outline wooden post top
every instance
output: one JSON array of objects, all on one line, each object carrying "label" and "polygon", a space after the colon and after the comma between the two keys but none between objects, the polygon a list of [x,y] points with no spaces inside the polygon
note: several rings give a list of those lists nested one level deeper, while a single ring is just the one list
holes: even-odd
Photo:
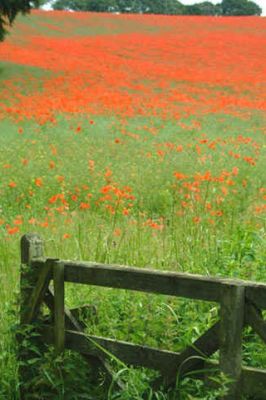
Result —
[{"label": "wooden post top", "polygon": [[20,244],[21,246],[21,263],[24,264],[29,264],[32,259],[34,258],[38,258],[43,257],[44,253],[43,248],[43,241],[40,236],[36,233],[29,233],[22,236]]}]

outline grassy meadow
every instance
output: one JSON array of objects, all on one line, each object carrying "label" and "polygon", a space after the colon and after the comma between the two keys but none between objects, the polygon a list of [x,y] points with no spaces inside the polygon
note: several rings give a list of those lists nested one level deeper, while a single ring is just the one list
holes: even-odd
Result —
[{"label": "grassy meadow", "polygon": [[[66,259],[85,260],[208,275],[265,281],[266,244],[265,239],[266,184],[265,179],[266,87],[265,74],[266,18],[229,18],[179,17],[51,12],[34,12],[29,16],[19,18],[6,41],[0,44],[0,276],[0,400],[19,399],[19,385],[15,335],[18,318],[19,270],[20,265],[19,240],[24,233],[37,231],[45,241],[45,255]],[[96,305],[98,315],[88,324],[87,332],[180,352],[218,319],[218,305],[160,296],[68,284],[66,301],[70,307],[90,303]],[[87,376],[87,366],[75,355],[66,353],[64,360],[54,360],[51,349],[44,356],[32,358],[33,375],[28,384],[29,399],[102,399],[141,400],[146,392],[158,400],[218,399],[218,391],[204,389],[201,383],[188,378],[177,382],[176,388],[167,394],[163,388],[152,394],[149,384],[155,373],[147,370],[126,368],[119,360],[113,361],[117,376],[125,382],[125,390],[118,393],[113,384],[106,390],[101,379],[96,385],[91,373]],[[243,362],[249,366],[266,367],[266,349],[248,328],[245,333]],[[220,394],[225,390],[225,378],[218,376]]]}]

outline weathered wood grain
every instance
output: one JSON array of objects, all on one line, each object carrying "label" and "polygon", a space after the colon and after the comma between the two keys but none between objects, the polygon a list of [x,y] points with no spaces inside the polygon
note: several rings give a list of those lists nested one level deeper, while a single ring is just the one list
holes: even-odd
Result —
[{"label": "weathered wood grain", "polygon": [[262,313],[251,303],[247,302],[245,305],[245,319],[246,323],[250,325],[254,331],[255,332],[259,335],[262,340],[266,343],[266,322],[262,317]]},{"label": "weathered wood grain", "polygon": [[[31,295],[27,300],[27,304],[24,304],[24,306],[21,311],[21,324],[30,324],[34,320],[38,313],[40,308],[41,303],[43,300],[44,295],[49,285],[51,278],[51,269],[52,265],[51,260],[47,260],[40,268],[40,270],[37,276],[37,281],[35,287],[31,291]],[[26,298],[24,302],[26,303]]]},{"label": "weathered wood grain", "polygon": [[[220,302],[224,285],[230,284],[234,286],[245,286],[245,295],[247,299],[255,304],[259,308],[266,309],[266,284],[248,281],[209,277],[198,275],[163,271],[125,266],[101,264],[90,262],[78,262],[62,260],[65,266],[65,280],[69,282],[94,285],[108,287],[134,290],[152,293],[157,293],[200,300]],[[41,259],[36,259],[32,262],[37,268],[45,261]]]},{"label": "weathered wood grain", "polygon": [[[141,366],[157,370],[164,374],[169,374],[169,373],[175,365],[179,354],[177,353],[155,349],[147,346],[137,345],[130,343],[92,335],[86,335],[82,332],[70,331],[66,331],[65,342],[66,348],[78,351],[79,353],[103,357],[109,359],[111,354],[123,362],[129,365],[136,366]],[[43,338],[48,343],[53,343],[53,332],[51,327],[45,327],[42,332]]]},{"label": "weathered wood grain", "polygon": [[262,283],[258,283],[254,282],[244,281],[246,286],[245,295],[247,299],[250,302],[255,304],[258,308],[262,309],[266,309],[266,285]]},{"label": "weathered wood grain", "polygon": [[251,399],[261,400],[265,400],[266,398],[266,370],[259,369],[255,368],[246,367],[242,368],[241,381],[240,385],[241,387],[242,393],[247,396]]},{"label": "weathered wood grain", "polygon": [[[30,233],[23,236],[20,241],[21,257],[20,280],[20,326],[21,332],[23,332],[26,324],[33,323],[36,315],[36,310],[39,306],[39,301],[35,298],[35,304],[32,312],[29,300],[38,280],[38,275],[40,270],[39,266],[33,264],[33,260],[37,258],[43,258],[43,242],[39,235],[32,233]],[[20,391],[20,396],[21,400],[27,399],[27,388],[25,388],[24,383],[30,379],[30,370],[28,362],[36,356],[31,347],[27,348],[24,344],[24,340],[25,334],[21,333],[17,335],[18,345],[18,352],[19,368],[18,373],[21,384],[19,389]],[[39,338],[33,336],[32,341],[35,346],[40,346]],[[41,265],[41,269],[46,267],[42,261]]]},{"label": "weathered wood grain", "polygon": [[209,301],[219,301],[219,297],[221,282],[217,279],[194,275],[170,272],[165,272],[156,270],[135,268],[131,267],[112,265],[108,265],[93,263],[76,263],[64,261],[65,267],[65,277],[66,281],[70,282],[87,284],[140,291],[185,297]]},{"label": "weathered wood grain", "polygon": [[64,295],[64,264],[59,261],[53,264],[53,269],[54,291],[54,342],[56,353],[59,354],[64,350],[65,340],[65,318]]},{"label": "weathered wood grain", "polygon": [[220,314],[220,368],[222,372],[232,380],[229,387],[229,394],[223,398],[227,400],[235,400],[239,398],[241,389],[240,385],[240,381],[242,361],[242,332],[244,324],[245,287],[240,285],[236,286],[229,284],[224,285],[222,294]]}]

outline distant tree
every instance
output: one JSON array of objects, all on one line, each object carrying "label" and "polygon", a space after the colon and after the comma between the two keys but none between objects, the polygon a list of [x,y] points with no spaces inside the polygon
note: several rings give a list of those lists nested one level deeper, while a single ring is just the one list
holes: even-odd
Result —
[{"label": "distant tree", "polygon": [[1,42],[4,38],[7,31],[7,27],[11,25],[14,21],[18,13],[24,13],[22,14],[28,13],[33,6],[38,6],[39,1],[37,0],[29,1],[31,0],[0,0],[0,40]]},{"label": "distant tree", "polygon": [[251,1],[248,1],[246,7],[245,12],[246,14],[244,15],[248,15],[252,16],[252,15],[256,16],[260,16],[262,13],[262,8],[258,6],[255,2]]},{"label": "distant tree", "polygon": [[55,1],[52,5],[52,8],[55,10],[65,10],[71,8],[69,7],[70,1],[68,0],[59,0]]},{"label": "distant tree", "polygon": [[222,11],[222,15],[228,16],[255,15],[261,15],[262,11],[262,10],[255,2],[246,0],[222,0],[221,7]]},{"label": "distant tree", "polygon": [[142,13],[165,14],[182,14],[184,6],[177,0],[58,0],[53,3],[53,9],[58,10],[69,9],[77,11],[94,11],[98,12],[111,11],[118,11],[122,13]]},{"label": "distant tree", "polygon": [[188,6],[185,6],[177,0],[56,0],[53,4],[53,8],[57,10],[70,9],[76,11],[91,11],[100,12],[117,11],[123,13],[144,13],[159,14],[178,15],[182,14],[191,15],[260,15],[262,11],[258,5],[252,1],[246,0],[224,0],[220,3],[215,5],[209,1],[204,1],[200,3]]},{"label": "distant tree", "polygon": [[218,9],[216,5],[215,5],[209,1],[203,1],[205,2],[195,4],[188,6],[185,7],[184,13],[190,15],[218,15],[220,14],[220,10]]},{"label": "distant tree", "polygon": [[50,3],[50,0],[39,0],[39,7],[40,7],[48,3]]},{"label": "distant tree", "polygon": [[110,11],[116,7],[116,0],[57,0],[52,6],[54,10],[61,10],[70,9],[76,11],[88,11],[101,12]]},{"label": "distant tree", "polygon": [[180,1],[174,0],[143,0],[144,5],[145,3],[145,8],[144,12],[148,13],[157,14],[163,14],[174,15],[183,14],[184,5],[179,2]]},{"label": "distant tree", "polygon": [[115,0],[115,7],[116,11],[118,11],[122,13],[127,13],[131,12],[132,13],[143,13],[145,9],[146,5],[145,4],[145,0],[144,1],[140,0],[129,0],[131,1],[125,0]]},{"label": "distant tree", "polygon": [[222,8],[221,3],[219,3],[215,5],[215,15],[220,16],[222,15]]}]

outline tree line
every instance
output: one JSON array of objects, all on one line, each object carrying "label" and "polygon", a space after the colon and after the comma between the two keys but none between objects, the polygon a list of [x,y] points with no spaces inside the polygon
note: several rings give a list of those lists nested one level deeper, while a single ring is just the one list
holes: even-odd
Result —
[{"label": "tree line", "polygon": [[209,1],[205,1],[192,5],[183,5],[179,0],[57,0],[52,4],[54,10],[64,10],[68,9],[76,11],[112,12],[127,13],[143,13],[175,15],[199,15],[222,16],[240,16],[261,15],[262,10],[255,2],[247,0],[222,0],[222,3],[214,4]]}]

